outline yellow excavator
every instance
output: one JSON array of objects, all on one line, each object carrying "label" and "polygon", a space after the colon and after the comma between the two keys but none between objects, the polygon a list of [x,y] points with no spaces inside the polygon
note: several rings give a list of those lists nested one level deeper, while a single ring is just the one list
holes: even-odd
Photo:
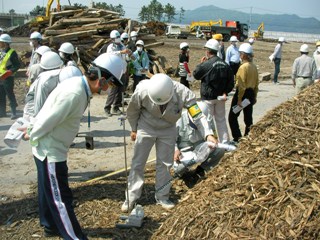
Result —
[{"label": "yellow excavator", "polygon": [[262,23],[258,26],[258,28],[256,32],[254,32],[254,38],[257,39],[263,39],[264,31],[264,22],[260,22]]},{"label": "yellow excavator", "polygon": [[217,25],[222,26],[223,24],[222,20],[220,19],[216,20],[204,21],[192,21],[190,25],[190,30],[191,32],[198,31],[196,30],[200,27],[212,27],[210,26]]},{"label": "yellow excavator", "polygon": [[[54,0],[48,0],[46,8],[46,12],[45,16],[38,16],[36,17],[36,21],[39,23],[46,21],[48,21],[50,17],[51,10],[51,6]],[[57,8],[56,6],[57,11],[61,11],[61,9],[60,0],[57,0]]]}]

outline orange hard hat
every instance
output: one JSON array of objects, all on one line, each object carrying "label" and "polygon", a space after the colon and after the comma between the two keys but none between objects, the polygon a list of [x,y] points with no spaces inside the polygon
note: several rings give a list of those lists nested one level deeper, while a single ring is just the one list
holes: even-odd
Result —
[{"label": "orange hard hat", "polygon": [[212,38],[216,40],[223,40],[223,35],[221,34],[214,34]]}]

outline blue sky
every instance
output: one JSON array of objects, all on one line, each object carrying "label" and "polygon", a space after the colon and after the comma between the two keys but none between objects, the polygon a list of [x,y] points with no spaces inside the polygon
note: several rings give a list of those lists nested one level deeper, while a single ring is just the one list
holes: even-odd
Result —
[{"label": "blue sky", "polygon": [[[222,8],[241,11],[248,13],[252,10],[252,13],[287,14],[295,14],[301,17],[314,17],[320,20],[320,0],[251,0],[223,0],[215,1],[217,0],[207,1],[185,0],[172,1],[166,0],[165,1],[159,0],[157,1],[164,5],[168,3],[172,4],[177,10],[182,7],[186,10],[192,10],[202,6],[213,5]],[[0,0],[1,2],[0,8],[1,12],[9,12],[10,9],[14,9],[18,13],[28,13],[37,5],[46,6],[47,0]],[[126,13],[125,17],[136,19],[138,18],[138,13],[143,5],[148,5],[152,0],[141,0],[131,1],[125,0],[121,1],[113,0],[108,0],[107,3],[115,5],[122,4]],[[90,4],[91,0],[70,0],[71,4],[78,3],[85,5]],[[66,0],[60,0],[61,5],[68,5],[70,1]],[[56,6],[56,1],[51,5]],[[103,2],[102,0],[95,2]]]}]

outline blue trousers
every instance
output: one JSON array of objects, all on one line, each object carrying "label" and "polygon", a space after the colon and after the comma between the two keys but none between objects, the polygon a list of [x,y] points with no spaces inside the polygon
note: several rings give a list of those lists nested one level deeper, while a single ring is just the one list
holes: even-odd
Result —
[{"label": "blue trousers", "polygon": [[62,162],[48,162],[47,158],[43,161],[39,160],[34,155],[34,159],[37,167],[38,187],[38,197],[39,205],[40,225],[59,232],[65,240],[70,240],[77,239],[86,240],[87,238],[83,233],[75,215],[72,204],[73,198],[71,190],[68,184],[68,169],[66,161]]},{"label": "blue trousers", "polygon": [[274,83],[278,82],[278,76],[280,72],[280,68],[281,58],[275,58],[274,61],[275,66],[274,77]]}]

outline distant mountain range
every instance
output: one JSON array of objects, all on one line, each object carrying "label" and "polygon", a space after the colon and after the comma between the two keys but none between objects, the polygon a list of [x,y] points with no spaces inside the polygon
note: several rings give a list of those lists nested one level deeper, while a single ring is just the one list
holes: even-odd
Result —
[{"label": "distant mountain range", "polygon": [[[302,33],[320,34],[320,21],[315,18],[302,18],[296,15],[284,14],[279,15],[273,14],[256,14],[252,13],[251,16],[251,29],[255,31],[262,21],[265,26],[265,31],[297,32]],[[232,20],[239,21],[243,23],[247,23],[249,26],[250,20],[250,14],[234,10],[229,10],[220,8],[213,5],[208,6],[203,6],[193,10],[185,10],[184,18],[181,23],[184,24],[189,24],[193,21],[210,20],[210,19],[215,20],[222,19],[224,23],[227,20]],[[178,20],[175,20],[175,23],[178,23]]]}]

